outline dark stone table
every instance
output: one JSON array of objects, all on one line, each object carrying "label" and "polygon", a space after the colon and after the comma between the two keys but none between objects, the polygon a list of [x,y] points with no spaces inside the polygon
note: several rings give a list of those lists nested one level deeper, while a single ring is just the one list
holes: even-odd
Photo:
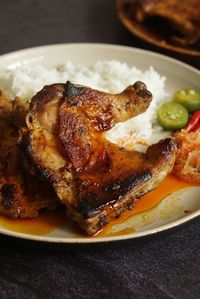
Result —
[{"label": "dark stone table", "polygon": [[[113,298],[117,299],[130,298],[181,298],[200,298],[200,217],[177,230],[171,231],[164,235],[158,235],[148,239],[117,244],[107,247],[98,246],[94,247],[72,248],[65,246],[48,246],[8,238],[1,236],[0,243],[0,298],[16,299],[31,298]],[[153,47],[137,39],[127,32],[117,19],[114,1],[110,0],[30,0],[24,0],[8,1],[2,0],[0,12],[0,54],[23,48],[46,44],[68,42],[97,42],[121,44],[148,49],[170,55],[183,60],[199,68],[199,60],[191,57],[183,57]]]}]

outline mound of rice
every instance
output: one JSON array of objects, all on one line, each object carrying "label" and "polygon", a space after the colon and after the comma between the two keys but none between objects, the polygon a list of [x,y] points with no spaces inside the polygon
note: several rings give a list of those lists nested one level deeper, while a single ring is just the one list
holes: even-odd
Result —
[{"label": "mound of rice", "polygon": [[65,64],[56,68],[46,68],[36,61],[27,63],[24,63],[18,66],[9,68],[6,72],[0,74],[0,88],[12,97],[18,96],[25,100],[30,101],[31,97],[45,85],[53,83],[71,81],[71,82],[89,86],[106,92],[115,93],[120,92],[129,85],[139,80],[144,82],[153,95],[153,99],[150,106],[146,112],[138,116],[123,123],[119,123],[111,130],[107,133],[107,137],[110,141],[119,143],[121,145],[126,143],[127,147],[136,143],[151,143],[152,137],[155,130],[159,130],[154,125],[156,118],[156,111],[158,106],[166,99],[167,95],[164,88],[165,82],[165,78],[159,74],[151,67],[143,72],[135,67],[131,67],[124,63],[117,61],[99,61],[93,65],[82,65],[74,64],[69,61]]}]

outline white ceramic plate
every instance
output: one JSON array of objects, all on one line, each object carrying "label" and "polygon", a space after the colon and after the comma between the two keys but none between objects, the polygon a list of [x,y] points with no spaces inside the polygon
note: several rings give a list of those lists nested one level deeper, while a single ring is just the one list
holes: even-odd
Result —
[{"label": "white ceramic plate", "polygon": [[[198,90],[199,86],[200,72],[197,70],[185,64],[171,58],[148,51],[121,46],[98,44],[58,44],[27,49],[7,54],[0,57],[0,71],[3,72],[8,66],[17,64],[35,58],[40,58],[41,62],[44,66],[50,67],[57,66],[69,60],[73,62],[85,64],[92,64],[99,60],[111,60],[115,59],[137,67],[143,70],[148,69],[150,65],[154,67],[156,71],[167,78],[166,87],[168,93],[172,94],[174,90],[189,86]],[[166,198],[157,206],[150,210],[131,217],[121,223],[111,227],[109,233],[115,235],[109,236],[89,238],[76,233],[70,223],[57,228],[46,234],[42,235],[36,227],[34,232],[30,234],[17,232],[11,228],[2,224],[2,220],[0,218],[0,233],[11,236],[27,239],[47,242],[79,244],[82,243],[89,243],[106,242],[137,238],[157,233],[182,224],[200,215],[200,187],[190,187],[173,193]],[[134,227],[135,231],[126,234],[119,233]],[[24,225],[29,226],[33,222],[28,222]],[[18,228],[19,222],[16,226]]]}]

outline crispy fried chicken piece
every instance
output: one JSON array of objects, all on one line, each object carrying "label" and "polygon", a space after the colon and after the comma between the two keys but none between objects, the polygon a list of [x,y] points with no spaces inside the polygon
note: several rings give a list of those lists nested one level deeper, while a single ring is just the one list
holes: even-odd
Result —
[{"label": "crispy fried chicken piece", "polygon": [[183,45],[183,46],[195,44],[200,38],[200,0],[182,0],[181,2],[178,0],[139,0],[141,1],[134,0],[131,1],[135,18],[139,22],[143,22],[146,18],[151,17],[160,17],[164,20],[168,21],[171,28],[173,29],[178,33],[171,36],[171,40],[177,44]]},{"label": "crispy fried chicken piece", "polygon": [[190,182],[198,184],[200,184],[200,161],[199,157],[200,153],[200,129],[193,131],[188,132],[188,131],[183,129],[174,134],[174,136],[175,140],[178,146],[178,150],[173,170],[174,175],[175,175],[181,179]]},{"label": "crispy fried chicken piece", "polygon": [[151,101],[152,95],[146,88],[145,84],[138,82],[127,88],[120,94],[113,95],[88,88],[74,86],[68,81],[66,88],[65,99],[61,104],[59,116],[60,122],[60,126],[59,137],[66,153],[67,153],[76,171],[78,172],[84,169],[88,171],[92,168],[96,167],[99,159],[102,168],[102,163],[108,159],[105,148],[105,141],[102,137],[101,132],[111,129],[115,123],[124,121],[145,111],[148,107]]},{"label": "crispy fried chicken piece", "polygon": [[128,151],[113,144],[105,139],[103,132],[110,129],[117,122],[124,121],[145,111],[151,102],[152,96],[143,82],[137,82],[132,86],[127,87],[122,93],[115,95],[109,94],[67,82],[66,84],[56,84],[45,87],[33,97],[27,116],[27,132],[24,132],[22,144],[35,170],[41,177],[53,185],[59,198],[67,207],[67,214],[79,224],[87,234],[94,234],[113,218],[120,215],[123,210],[133,207],[134,203],[139,197],[157,186],[171,170],[175,159],[176,147],[171,139],[163,140],[157,144],[150,146],[145,154],[134,151]]},{"label": "crispy fried chicken piece", "polygon": [[37,216],[40,209],[47,207],[54,207],[56,202],[56,195],[51,187],[46,188],[43,183],[39,181],[29,173],[25,173],[21,163],[23,163],[22,158],[23,156],[18,144],[20,134],[19,131],[19,126],[25,126],[25,117],[28,106],[29,105],[17,97],[13,102],[6,96],[0,92],[0,213],[11,217],[30,218]]}]

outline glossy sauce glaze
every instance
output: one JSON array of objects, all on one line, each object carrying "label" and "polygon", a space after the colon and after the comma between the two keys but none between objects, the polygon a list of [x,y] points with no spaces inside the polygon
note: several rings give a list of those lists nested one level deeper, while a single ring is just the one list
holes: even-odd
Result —
[{"label": "glossy sauce glaze", "polygon": [[63,210],[59,209],[55,211],[43,211],[37,218],[31,219],[12,219],[5,216],[0,216],[0,225],[4,228],[12,231],[21,233],[25,234],[38,235],[45,235],[55,230],[56,228],[61,227],[67,224],[68,220],[65,214],[65,210]]},{"label": "glossy sauce glaze", "polygon": [[[185,188],[189,187],[194,186],[193,184],[183,181],[180,180],[176,177],[172,175],[168,175],[166,179],[155,189],[151,191],[142,197],[135,203],[135,207],[130,211],[126,210],[128,211],[123,212],[119,219],[113,219],[103,230],[99,232],[98,237],[102,236],[103,237],[116,235],[114,236],[125,234],[125,230],[120,231],[113,233],[108,232],[111,230],[112,226],[121,223],[125,221],[132,216],[136,214],[138,214],[151,209],[158,205],[162,200],[172,193]],[[133,230],[130,232],[134,232],[134,228],[127,228],[125,229],[128,230],[127,234],[129,234],[131,229]]]},{"label": "glossy sauce glaze", "polygon": [[[126,228],[120,231],[111,233],[110,231],[113,225],[121,223],[125,221],[130,217],[134,215],[151,209],[157,205],[167,196],[173,192],[195,185],[182,181],[175,177],[170,174],[156,189],[150,192],[139,199],[136,203],[134,208],[130,211],[125,211],[118,219],[114,219],[101,231],[96,235],[92,237],[98,236],[99,237],[112,236],[130,234],[128,233],[134,232],[134,228]],[[46,211],[40,214],[37,218],[33,219],[10,219],[4,216],[0,216],[0,226],[11,231],[34,235],[45,235],[53,231],[57,228],[64,226],[67,226],[68,222],[64,209],[59,209],[55,211]],[[74,224],[74,232],[77,236],[78,229],[76,229]]]}]

